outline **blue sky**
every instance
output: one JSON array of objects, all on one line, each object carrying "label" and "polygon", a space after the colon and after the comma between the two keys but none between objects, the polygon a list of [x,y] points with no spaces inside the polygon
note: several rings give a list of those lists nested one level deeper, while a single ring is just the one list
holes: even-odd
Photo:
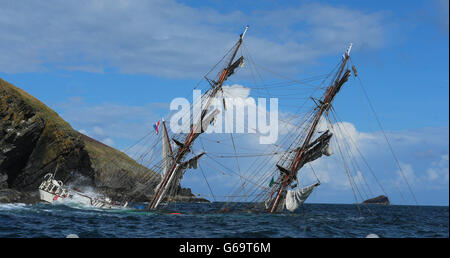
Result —
[{"label": "blue sky", "polygon": [[[348,43],[353,42],[352,59],[404,170],[408,175],[419,204],[448,205],[449,187],[448,174],[449,46],[448,1],[174,1],[21,1],[0,1],[0,77],[27,91],[55,110],[76,129],[119,149],[124,149],[152,130],[152,124],[167,113],[170,101],[177,97],[190,97],[194,86],[234,43],[246,24],[250,26],[244,45],[255,62],[291,78],[299,79],[329,72],[339,60]],[[409,204],[400,198],[394,185],[398,177],[396,165],[387,150],[376,152],[370,139],[384,140],[356,81],[350,83],[336,100],[335,107],[343,121],[350,123],[361,140],[360,144],[368,150],[368,157],[377,169],[395,203]],[[330,179],[311,197],[310,202],[354,202],[351,191],[343,186],[345,177],[328,175],[324,164],[316,164],[324,170],[322,176]],[[204,182],[193,175],[182,183],[200,193],[207,192]],[[245,85],[251,81],[247,76],[237,76],[229,82]],[[397,185],[406,197],[409,193],[405,185]],[[280,112],[293,112],[287,107],[280,106]]]}]

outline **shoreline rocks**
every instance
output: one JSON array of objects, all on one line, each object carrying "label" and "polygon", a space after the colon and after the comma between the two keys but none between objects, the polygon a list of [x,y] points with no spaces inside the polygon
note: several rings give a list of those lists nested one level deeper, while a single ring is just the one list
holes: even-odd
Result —
[{"label": "shoreline rocks", "polygon": [[16,203],[35,204],[40,202],[40,200],[37,191],[33,192],[23,192],[8,188],[4,188],[6,189],[0,189],[0,203]]}]

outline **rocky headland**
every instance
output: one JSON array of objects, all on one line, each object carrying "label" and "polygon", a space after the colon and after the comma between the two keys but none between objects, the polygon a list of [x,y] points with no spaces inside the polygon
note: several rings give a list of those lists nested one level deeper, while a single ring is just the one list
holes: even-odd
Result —
[{"label": "rocky headland", "polygon": [[[65,184],[80,187],[90,187],[97,192],[104,194],[117,201],[130,200],[141,202],[149,201],[153,193],[153,189],[161,179],[156,173],[138,163],[124,153],[76,131],[54,111],[38,100],[21,89],[5,81],[0,78],[0,203],[18,202],[27,203],[35,203],[39,201],[37,188],[42,181],[45,174],[57,171],[56,178]],[[189,202],[196,202],[207,201],[192,194],[190,189],[178,186],[178,201]],[[153,178],[150,184],[142,185],[142,179]]]}]

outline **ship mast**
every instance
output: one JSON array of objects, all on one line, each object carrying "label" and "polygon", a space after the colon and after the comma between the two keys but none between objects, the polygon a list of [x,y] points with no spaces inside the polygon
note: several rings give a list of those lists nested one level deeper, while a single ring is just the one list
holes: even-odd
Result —
[{"label": "ship mast", "polygon": [[335,96],[339,91],[342,85],[347,81],[350,75],[350,71],[348,68],[342,76],[342,74],[346,66],[352,45],[351,43],[347,50],[343,56],[343,60],[335,77],[331,85],[328,87],[319,103],[318,107],[309,131],[303,143],[300,148],[298,148],[292,161],[290,166],[290,170],[283,169],[284,176],[278,189],[277,194],[273,202],[269,211],[272,213],[276,210],[277,207],[284,189],[289,185],[297,178],[297,174],[299,167],[300,162],[302,161],[303,155],[310,143],[319,121],[324,112],[328,111],[331,107],[331,104]]},{"label": "ship mast", "polygon": [[235,69],[244,61],[242,56],[233,63],[234,59],[243,41],[245,34],[248,29],[247,25],[244,32],[241,34],[230,59],[226,67],[223,69],[217,82],[213,81],[210,95],[204,109],[203,109],[199,119],[199,123],[195,123],[191,128],[190,132],[185,139],[184,144],[180,144],[168,171],[164,176],[161,183],[157,187],[155,194],[151,202],[149,203],[148,208],[150,210],[156,209],[162,199],[163,199],[168,186],[174,177],[176,173],[180,171],[179,167],[182,162],[182,160],[190,150],[190,146],[194,143],[195,139],[204,131],[198,126],[202,127],[202,122],[205,117],[214,97],[221,89],[223,84],[229,76],[233,74]]}]

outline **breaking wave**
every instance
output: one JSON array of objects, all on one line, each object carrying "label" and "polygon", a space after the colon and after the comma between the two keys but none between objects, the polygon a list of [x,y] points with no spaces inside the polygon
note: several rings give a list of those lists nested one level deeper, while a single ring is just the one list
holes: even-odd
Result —
[{"label": "breaking wave", "polygon": [[18,210],[30,208],[28,207],[31,206],[23,203],[8,203],[6,204],[0,204],[0,210]]}]

